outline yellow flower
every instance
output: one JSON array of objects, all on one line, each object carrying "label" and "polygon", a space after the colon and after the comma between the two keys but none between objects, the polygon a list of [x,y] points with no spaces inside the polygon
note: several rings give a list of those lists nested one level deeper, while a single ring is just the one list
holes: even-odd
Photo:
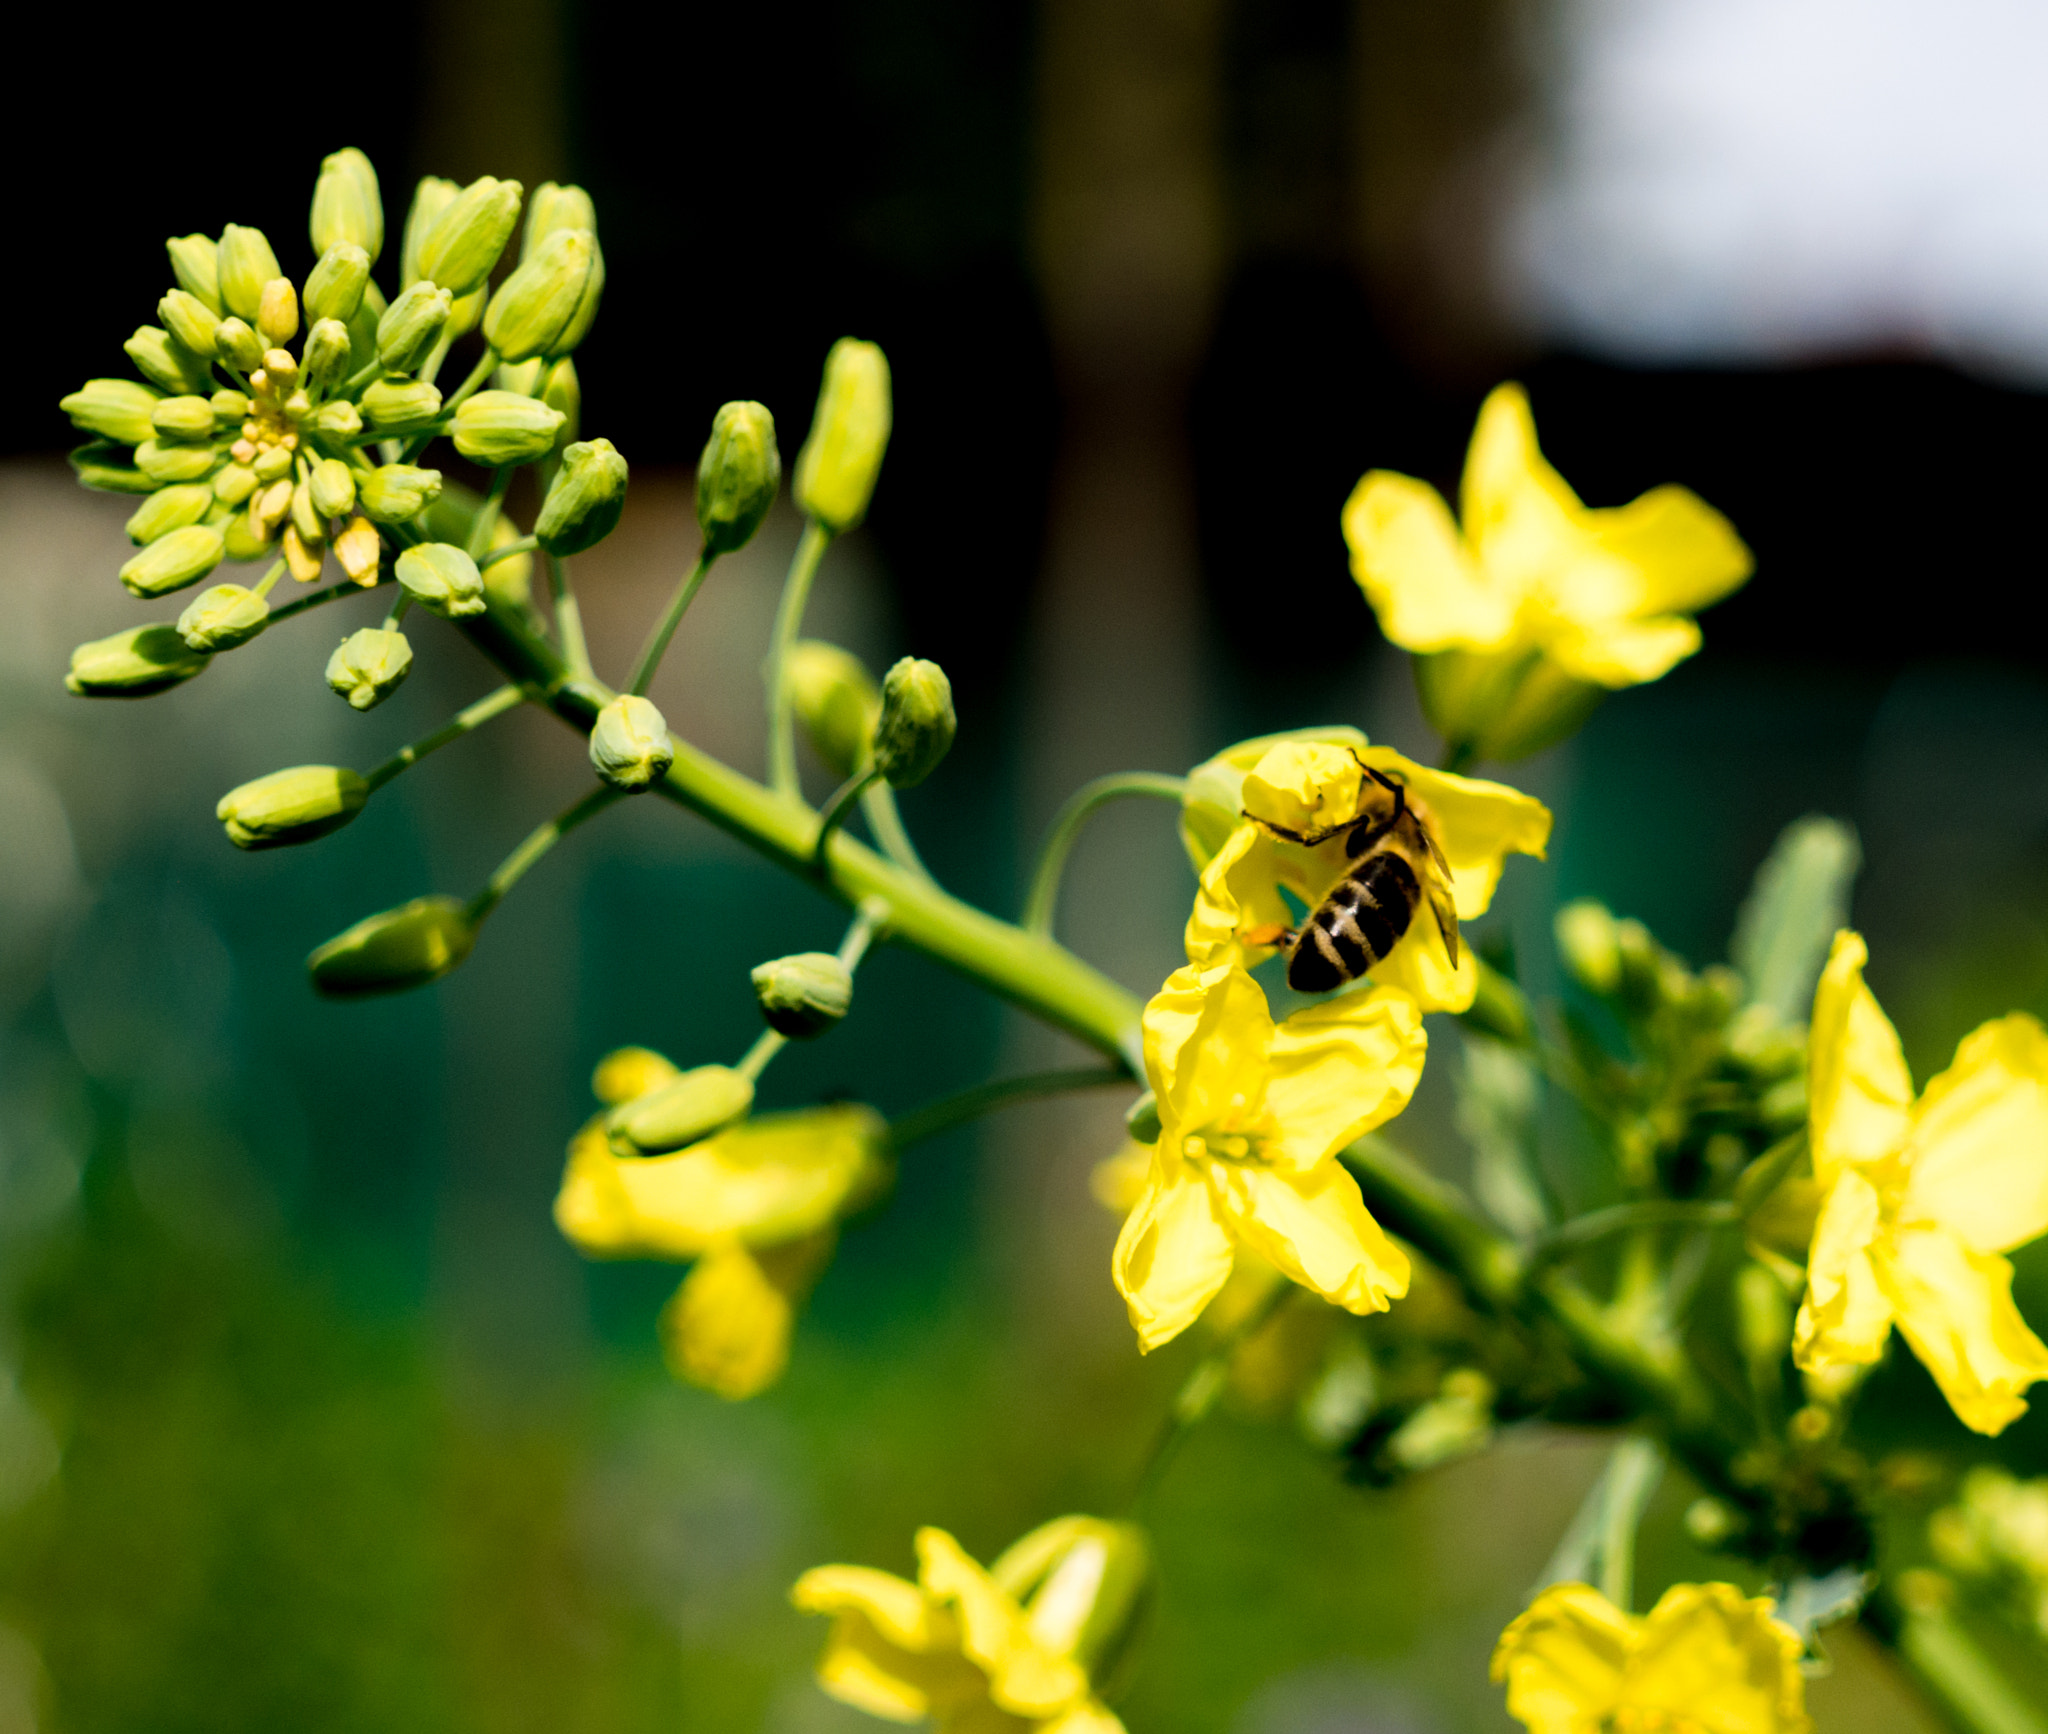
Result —
[{"label": "yellow flower", "polygon": [[1773,1616],[1769,1598],[1747,1599],[1731,1584],[1673,1585],[1646,1618],[1624,1613],[1588,1585],[1568,1583],[1545,1588],[1503,1634],[1492,1661],[1492,1678],[1507,1685],[1507,1710],[1536,1734],[1806,1734],[1812,1725],[1804,1706],[1800,1639]]},{"label": "yellow flower", "polygon": [[[606,1137],[602,1115],[576,1135],[555,1206],[556,1223],[579,1250],[593,1257],[639,1257],[698,1261],[663,1311],[660,1327],[666,1358],[677,1376],[735,1400],[772,1386],[785,1369],[796,1310],[830,1256],[838,1222],[887,1183],[886,1123],[868,1107],[846,1105],[754,1118],[668,1156],[619,1157]],[[629,1049],[599,1070],[602,1095],[637,1084],[658,1088],[674,1071],[656,1056]]]},{"label": "yellow flower", "polygon": [[1995,1435],[2027,1408],[2020,1393],[2048,1374],[2048,1348],[2028,1327],[2011,1299],[2012,1267],[2002,1254],[2048,1231],[2048,1031],[2026,1013],[1987,1022],[1963,1040],[1949,1069],[1931,1081],[1916,1103],[1897,1034],[1862,979],[1868,952],[1860,935],[1838,932],[1815,997],[1809,1048],[1810,1137],[1822,1201],[1808,1256],[1808,1288],[1795,1325],[1794,1360],[1809,1373],[1873,1363],[1895,1323],[1967,1427]]},{"label": "yellow flower", "polygon": [[[1305,835],[1342,823],[1360,810],[1361,763],[1403,784],[1407,798],[1431,823],[1450,870],[1452,903],[1461,922],[1487,910],[1510,852],[1541,856],[1548,841],[1552,815],[1540,802],[1503,785],[1430,770],[1385,747],[1366,746],[1361,735],[1356,743],[1288,737],[1268,746],[1238,777],[1236,806],[1254,818]],[[1271,954],[1271,947],[1250,944],[1246,936],[1295,926],[1294,914],[1280,893],[1283,886],[1312,912],[1350,867],[1342,831],[1312,848],[1284,840],[1249,819],[1240,819],[1206,863],[1184,940],[1190,962],[1205,965],[1235,955],[1254,965]],[[1456,965],[1426,895],[1393,951],[1369,972],[1372,982],[1408,991],[1425,1011],[1463,1011],[1472,1005],[1478,986],[1477,961],[1461,946]],[[1228,795],[1221,760],[1197,770],[1190,792],[1203,796],[1203,834],[1214,835],[1211,814]]]},{"label": "yellow flower", "polygon": [[1176,970],[1143,1014],[1145,1065],[1157,1097],[1161,1129],[1146,1184],[1118,1236],[1112,1269],[1145,1352],[1186,1330],[1229,1279],[1239,1246],[1258,1253],[1294,1281],[1357,1314],[1383,1310],[1408,1287],[1409,1261],[1367,1212],[1355,1181],[1334,1158],[1334,1152],[1403,1109],[1420,1076],[1427,1041],[1414,1000],[1401,990],[1373,988],[1322,1001],[1275,1026],[1260,988],[1235,960]]},{"label": "yellow flower", "polygon": [[915,1583],[866,1567],[834,1565],[809,1570],[794,1587],[791,1599],[801,1611],[830,1615],[834,1622],[817,1674],[829,1694],[870,1714],[901,1722],[934,1721],[943,1734],[1122,1734],[1122,1724],[1098,1699],[1093,1675],[1114,1670],[1148,1589],[1149,1563],[1143,1538],[1131,1526],[1068,1516],[1043,1526],[1010,1548],[986,1571],[944,1530],[925,1527],[915,1537],[920,1570]]},{"label": "yellow flower", "polygon": [[1461,488],[1462,531],[1436,490],[1410,477],[1378,470],[1364,476],[1343,511],[1354,574],[1390,641],[1430,659],[1416,667],[1426,710],[1446,738],[1489,758],[1521,757],[1573,732],[1603,691],[1657,679],[1700,647],[1700,633],[1690,615],[1739,587],[1753,569],[1751,556],[1726,519],[1683,487],[1660,486],[1620,509],[1587,509],[1540,453],[1526,394],[1518,385],[1502,385],[1491,394],[1478,417]]}]

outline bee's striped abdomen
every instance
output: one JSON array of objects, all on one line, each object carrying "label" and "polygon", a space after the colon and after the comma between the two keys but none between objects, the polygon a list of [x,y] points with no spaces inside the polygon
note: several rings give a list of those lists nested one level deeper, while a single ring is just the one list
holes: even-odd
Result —
[{"label": "bee's striped abdomen", "polygon": [[1287,977],[1290,987],[1305,993],[1327,992],[1359,977],[1390,953],[1411,923],[1422,890],[1409,861],[1390,849],[1369,854],[1336,886],[1308,920],[1289,962]]}]

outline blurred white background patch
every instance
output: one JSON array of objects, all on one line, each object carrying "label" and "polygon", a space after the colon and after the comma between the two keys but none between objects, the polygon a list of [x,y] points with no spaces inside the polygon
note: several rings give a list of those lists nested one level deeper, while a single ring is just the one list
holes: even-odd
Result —
[{"label": "blurred white background patch", "polygon": [[1932,354],[2035,382],[2048,382],[2048,10],[2041,0],[1555,0],[1545,47],[1548,112],[1527,189],[1505,232],[1508,295],[1518,316],[1547,336],[1638,362],[1770,362],[1876,351]]}]

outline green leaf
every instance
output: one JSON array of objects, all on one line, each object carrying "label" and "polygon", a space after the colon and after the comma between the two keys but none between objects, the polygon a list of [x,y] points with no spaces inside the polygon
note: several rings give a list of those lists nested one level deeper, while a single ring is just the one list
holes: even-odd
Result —
[{"label": "green leaf", "polygon": [[1731,947],[1731,960],[1748,982],[1752,1002],[1767,1006],[1788,1023],[1804,1022],[1832,935],[1847,922],[1852,887],[1862,857],[1856,833],[1846,822],[1810,814],[1787,827],[1763,864],[1741,909]]}]

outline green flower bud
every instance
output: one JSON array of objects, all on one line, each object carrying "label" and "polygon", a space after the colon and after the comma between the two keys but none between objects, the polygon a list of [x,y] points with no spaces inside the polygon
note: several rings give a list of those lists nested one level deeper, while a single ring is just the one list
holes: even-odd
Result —
[{"label": "green flower bud", "polygon": [[347,463],[336,459],[325,459],[314,466],[309,479],[309,494],[312,507],[319,517],[329,519],[346,517],[354,510],[356,498],[355,475]]},{"label": "green flower bud", "polygon": [[137,544],[146,546],[175,530],[199,523],[215,505],[214,488],[204,484],[179,484],[156,491],[138,507],[125,526],[130,539]]},{"label": "green flower bud", "polygon": [[547,182],[538,187],[527,201],[527,215],[522,244],[522,260],[529,258],[546,238],[557,231],[582,229],[595,234],[597,226],[594,205],[589,195],[580,187]]},{"label": "green flower bud", "polygon": [[328,686],[358,711],[371,710],[406,680],[414,658],[407,638],[397,629],[363,628],[346,638],[329,659],[325,673]]},{"label": "green flower bud", "polygon": [[123,584],[136,596],[147,597],[169,593],[195,583],[213,570],[224,557],[224,541],[221,529],[195,524],[168,532],[125,562],[118,573]]},{"label": "green flower bud", "polygon": [[420,259],[426,239],[440,216],[455,199],[461,189],[454,181],[428,175],[419,181],[408,213],[402,241],[401,260],[401,288],[408,287],[426,275],[421,266]]},{"label": "green flower bud", "polygon": [[405,290],[386,310],[377,327],[377,354],[381,365],[396,372],[410,372],[426,359],[445,329],[454,302],[451,293],[424,279]]},{"label": "green flower bud", "polygon": [[358,502],[364,514],[377,523],[396,524],[408,522],[439,497],[442,485],[441,472],[401,464],[381,466],[357,482]]},{"label": "green flower bud", "polygon": [[304,375],[309,384],[322,389],[337,384],[348,375],[351,356],[350,338],[346,325],[336,318],[323,318],[314,324],[308,334],[302,357]]},{"label": "green flower bud", "polygon": [[486,305],[486,288],[481,288],[468,295],[457,298],[452,307],[448,326],[444,335],[444,342],[451,343],[475,329],[479,323]]},{"label": "green flower bud", "polygon": [[293,467],[292,453],[281,447],[269,445],[259,452],[253,463],[253,472],[261,482],[272,483],[283,479],[289,475]]},{"label": "green flower bud", "polygon": [[573,361],[565,357],[547,367],[539,394],[541,401],[564,415],[565,419],[558,441],[557,450],[565,449],[579,436],[581,400],[580,383]]},{"label": "green flower bud", "polygon": [[457,407],[452,428],[453,442],[458,453],[486,467],[495,468],[531,463],[549,454],[566,419],[561,413],[532,398],[500,389],[477,392]]},{"label": "green flower bud", "polygon": [[376,382],[363,392],[360,407],[371,428],[383,431],[416,427],[434,420],[441,409],[441,395],[437,387],[422,381],[386,379]]},{"label": "green flower bud", "polygon": [[264,286],[282,275],[274,252],[260,229],[231,224],[225,226],[216,251],[221,302],[225,311],[254,326],[260,316]]},{"label": "green flower bud", "polygon": [[780,484],[781,464],[772,415],[759,402],[728,402],[716,412],[710,437],[700,457],[697,487],[697,515],[707,552],[725,553],[737,550],[750,540],[771,507]]},{"label": "green flower bud", "polygon": [[430,983],[457,967],[473,948],[476,933],[463,904],[454,898],[439,895],[421,898],[363,920],[311,953],[306,963],[316,991],[327,997],[347,998],[401,991]]},{"label": "green flower bud", "polygon": [[220,462],[220,454],[213,446],[165,442],[151,439],[136,447],[136,466],[160,484],[198,481],[211,475]]},{"label": "green flower bud", "polygon": [[991,1566],[990,1575],[1003,1592],[1024,1608],[1032,1635],[1051,1652],[1073,1657],[1098,1691],[1113,1691],[1150,1604],[1154,1578],[1150,1549],[1143,1531],[1131,1524],[1077,1515],[1058,1518],[1027,1534],[1004,1551]]},{"label": "green flower bud", "polygon": [[310,765],[280,770],[232,789],[217,805],[216,817],[224,823],[229,838],[237,847],[251,851],[310,842],[350,824],[368,799],[368,784],[350,768]]},{"label": "green flower bud", "polygon": [[834,954],[813,952],[775,959],[753,968],[750,976],[758,1003],[769,1026],[790,1039],[809,1039],[823,1034],[848,1015],[853,991],[853,975],[846,965]]},{"label": "green flower bud", "polygon": [[213,415],[216,429],[223,431],[239,428],[241,423],[250,416],[252,408],[251,401],[245,393],[230,388],[212,392],[208,399]]},{"label": "green flower bud", "polygon": [[74,449],[69,455],[69,462],[82,485],[98,490],[131,495],[155,493],[157,483],[133,465],[133,454],[127,447],[105,442],[95,442]]},{"label": "green flower bud", "polygon": [[192,650],[212,653],[234,648],[261,634],[270,616],[267,601],[248,588],[228,583],[208,588],[185,609],[177,623],[177,631]]},{"label": "green flower bud", "polygon": [[656,706],[642,696],[622,695],[608,702],[599,712],[589,738],[589,758],[598,775],[613,786],[630,791],[642,791],[665,774],[673,760],[673,746],[665,720]]},{"label": "green flower bud", "polygon": [[265,556],[276,543],[278,526],[274,521],[266,520],[259,525],[245,512],[238,512],[222,527],[226,558],[238,562],[249,562]]},{"label": "green flower bud", "polygon": [[607,1131],[615,1148],[624,1147],[623,1153],[653,1155],[689,1146],[744,1117],[753,1105],[753,1082],[737,1071],[726,1066],[708,1065],[684,1071],[671,1082],[620,1105],[607,1119]]},{"label": "green flower bud", "polygon": [[907,657],[895,664],[883,678],[882,711],[874,739],[874,760],[888,782],[895,788],[910,788],[925,780],[944,758],[954,739],[956,722],[949,681],[936,663]]},{"label": "green flower bud", "polygon": [[492,295],[484,319],[484,337],[506,361],[517,362],[544,355],[561,355],[573,349],[590,327],[604,280],[602,257],[595,235],[585,229],[562,229],[549,234],[525,263],[518,267]]},{"label": "green flower bud", "polygon": [[161,327],[142,326],[123,344],[124,350],[140,372],[156,386],[169,393],[203,392],[209,389],[211,381],[206,362],[169,336]]},{"label": "green flower bud", "polygon": [[1559,909],[1554,918],[1554,931],[1559,954],[1568,972],[1584,987],[1603,998],[1615,994],[1621,985],[1623,965],[1618,927],[1612,914],[1597,901],[1581,898]]},{"label": "green flower bud", "polygon": [[480,287],[487,279],[517,224],[523,189],[518,181],[501,181],[485,175],[462,190],[437,217],[421,243],[417,260],[420,276],[449,290],[453,296],[465,296]]},{"label": "green flower bud", "polygon": [[215,430],[215,420],[210,400],[199,396],[182,395],[165,398],[156,404],[150,414],[153,432],[162,438],[187,441],[210,440]]},{"label": "green flower bud", "polygon": [[369,158],[360,150],[350,147],[324,157],[313,195],[309,228],[314,251],[324,254],[339,245],[350,245],[364,252],[366,266],[380,255],[384,237],[384,219],[377,177]]},{"label": "green flower bud", "polygon": [[398,582],[420,605],[445,618],[459,618],[483,612],[486,604],[483,582],[474,560],[462,549],[446,543],[430,542],[411,547],[400,554],[393,569]]},{"label": "green flower bud", "polygon": [[798,504],[806,513],[837,533],[852,528],[865,516],[890,435],[892,418],[890,369],[882,350],[873,343],[842,337],[829,352],[812,426],[797,461],[793,489]]},{"label": "green flower bud", "polygon": [[217,264],[217,247],[213,239],[201,233],[167,240],[166,249],[174,276],[180,288],[195,297],[217,316],[223,311]]},{"label": "green flower bud", "polygon": [[64,684],[71,693],[82,696],[141,698],[163,691],[203,672],[210,658],[192,651],[171,625],[143,625],[75,648]]},{"label": "green flower bud", "polygon": [[262,366],[264,354],[263,340],[253,326],[239,318],[232,316],[223,320],[216,332],[217,354],[230,366],[246,376]]},{"label": "green flower bud", "polygon": [[271,346],[283,346],[297,333],[299,323],[299,309],[296,291],[289,279],[279,276],[268,281],[263,288],[256,325],[259,332]]},{"label": "green flower bud", "polygon": [[1156,1094],[1148,1089],[1134,1101],[1126,1111],[1125,1122],[1128,1134],[1134,1141],[1144,1144],[1155,1144],[1163,1131]]},{"label": "green flower bud", "polygon": [[358,312],[369,277],[371,256],[360,244],[343,240],[331,245],[321,256],[306,280],[303,299],[306,315],[311,320],[332,319],[346,323]]},{"label": "green flower bud", "polygon": [[534,532],[543,550],[558,556],[578,554],[599,542],[615,528],[623,511],[628,481],[628,464],[607,439],[568,445],[537,519]]},{"label": "green flower bud", "polygon": [[[325,543],[326,527],[312,502],[309,480],[300,480],[293,488],[290,505],[291,522],[306,549],[313,552]],[[314,564],[316,574],[318,562],[316,557]]]},{"label": "green flower bud", "polygon": [[789,669],[795,711],[818,758],[834,775],[844,779],[866,762],[881,711],[881,692],[869,671],[852,653],[826,642],[802,639],[793,648]]},{"label": "green flower bud", "polygon": [[219,316],[198,297],[181,288],[169,291],[159,302],[158,312],[169,335],[197,357],[210,358],[217,353],[217,333],[221,322]]},{"label": "green flower bud", "polygon": [[139,445],[153,436],[152,414],[161,394],[133,381],[122,379],[94,379],[61,400],[59,407],[82,429],[126,445]]},{"label": "green flower bud", "polygon": [[315,432],[326,438],[345,443],[353,440],[361,433],[363,424],[360,411],[355,404],[345,401],[338,401],[322,405],[314,414],[311,424]]},{"label": "green flower bud", "polygon": [[243,505],[262,483],[251,467],[232,462],[214,476],[210,485],[215,498],[223,505],[232,508]]}]

